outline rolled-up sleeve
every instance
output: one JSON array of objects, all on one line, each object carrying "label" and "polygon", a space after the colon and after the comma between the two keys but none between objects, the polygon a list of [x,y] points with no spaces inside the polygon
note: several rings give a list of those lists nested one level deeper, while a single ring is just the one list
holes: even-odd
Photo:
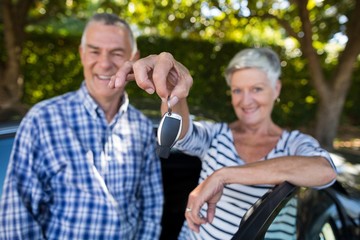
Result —
[{"label": "rolled-up sleeve", "polygon": [[[325,158],[329,163],[334,170],[336,172],[338,172],[329,152],[322,148],[319,143],[316,139],[308,135],[299,133],[297,136],[298,140],[295,149],[294,155],[305,156],[319,156]],[[331,186],[336,180],[337,179],[333,179],[332,181],[327,184],[321,186],[315,187],[313,188],[318,189],[322,189]]]}]

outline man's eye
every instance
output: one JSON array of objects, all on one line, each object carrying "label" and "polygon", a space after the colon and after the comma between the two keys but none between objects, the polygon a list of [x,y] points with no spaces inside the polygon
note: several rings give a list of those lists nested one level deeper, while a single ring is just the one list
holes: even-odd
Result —
[{"label": "man's eye", "polygon": [[239,94],[241,92],[240,89],[233,89],[232,92],[234,94]]},{"label": "man's eye", "polygon": [[121,52],[117,52],[112,54],[114,55],[112,56],[118,57],[122,57],[125,55]]}]

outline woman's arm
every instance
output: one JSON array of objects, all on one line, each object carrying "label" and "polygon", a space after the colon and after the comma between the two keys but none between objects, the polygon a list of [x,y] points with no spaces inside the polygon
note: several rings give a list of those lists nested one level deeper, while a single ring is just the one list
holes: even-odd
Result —
[{"label": "woman's arm", "polygon": [[[258,162],[250,163],[245,165],[239,166],[224,167],[216,171],[195,188],[189,195],[187,207],[192,209],[185,214],[189,227],[198,233],[200,224],[212,221],[215,213],[215,207],[221,196],[224,186],[228,184],[242,184],[246,185],[269,184],[276,185],[286,181],[298,186],[313,187],[317,187],[325,185],[333,181],[336,177],[336,172],[327,159],[323,157],[285,156]],[[208,206],[207,216],[203,217],[199,216],[200,209],[206,202]]]}]

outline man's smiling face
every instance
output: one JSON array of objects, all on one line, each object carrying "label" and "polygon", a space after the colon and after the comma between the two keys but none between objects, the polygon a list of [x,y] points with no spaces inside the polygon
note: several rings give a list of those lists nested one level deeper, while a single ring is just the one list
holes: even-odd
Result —
[{"label": "man's smiling face", "polygon": [[85,33],[85,42],[80,47],[80,52],[81,60],[84,70],[84,75],[87,88],[91,96],[98,102],[109,101],[122,95],[124,89],[110,89],[108,86],[110,79],[124,63],[132,58],[132,51],[129,34],[126,28],[115,25],[108,25],[98,22],[93,22],[88,27]]}]

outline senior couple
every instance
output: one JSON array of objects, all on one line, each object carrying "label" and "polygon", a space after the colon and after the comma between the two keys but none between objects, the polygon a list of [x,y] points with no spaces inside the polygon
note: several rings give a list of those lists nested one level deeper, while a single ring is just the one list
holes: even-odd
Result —
[{"label": "senior couple", "polygon": [[[182,116],[183,124],[176,148],[202,159],[202,168],[198,186],[190,193],[185,214],[186,219],[178,239],[230,239],[237,230],[245,211],[272,187],[286,181],[298,186],[325,188],[334,182],[336,175],[335,167],[328,152],[323,149],[315,139],[296,130],[285,130],[271,119],[272,110],[281,90],[280,76],[281,72],[280,60],[275,52],[268,48],[252,48],[241,50],[230,61],[226,69],[225,78],[231,92],[231,102],[237,118],[233,123],[194,122],[190,117],[187,100],[193,81],[189,71],[169,53],[148,56],[140,59],[134,36],[127,23],[113,14],[96,14],[89,21],[84,30],[79,50],[84,72],[84,81],[78,90],[36,104],[25,116],[18,130],[10,160],[0,204],[0,239],[158,239],[160,235],[163,198],[160,162],[156,154],[151,121],[130,104],[125,89],[127,82],[135,80],[140,88],[151,94],[157,94],[162,100],[162,114],[166,111],[169,104],[174,111]],[[269,238],[287,239],[291,236],[280,231]]]}]

